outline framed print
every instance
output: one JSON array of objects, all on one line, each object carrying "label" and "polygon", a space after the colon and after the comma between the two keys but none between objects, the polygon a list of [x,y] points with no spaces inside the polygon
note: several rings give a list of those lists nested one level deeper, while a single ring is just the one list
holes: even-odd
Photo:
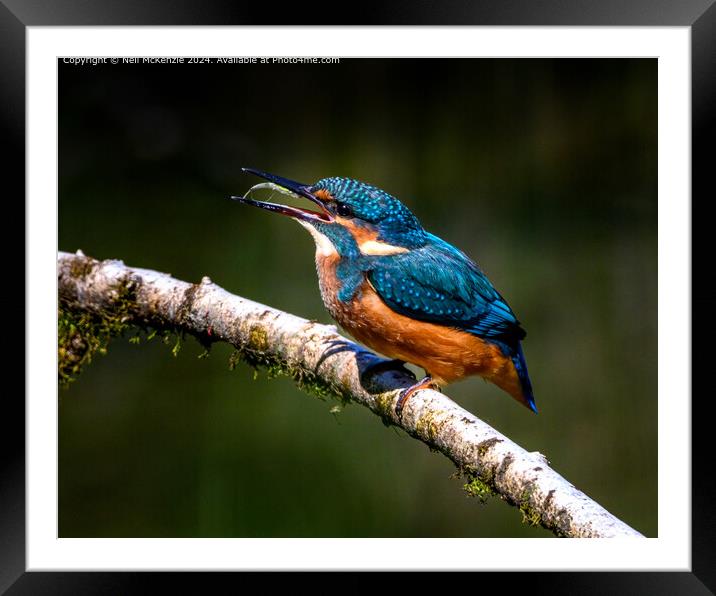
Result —
[{"label": "framed print", "polygon": [[[713,494],[701,424],[709,419],[703,400],[692,399],[691,373],[705,368],[708,350],[688,349],[692,320],[696,338],[708,335],[707,290],[690,299],[691,271],[710,251],[691,246],[691,195],[705,189],[705,143],[713,120],[714,8],[696,3],[686,11],[605,7],[592,17],[531,9],[423,14],[406,8],[398,23],[374,14],[364,26],[269,26],[260,19],[187,11],[128,16],[109,8],[99,17],[3,6],[7,67],[3,72],[8,139],[18,145],[10,172],[27,192],[27,449],[22,459],[21,437],[6,450],[3,587],[20,594],[40,581],[90,590],[131,581],[124,570],[481,570],[557,571],[573,585],[599,582],[624,592],[655,585],[688,593],[714,589],[708,554],[714,527],[708,497]],[[358,355],[358,373],[305,376],[263,357],[275,327],[222,325],[208,305],[200,322],[197,299],[228,305],[225,291],[273,308],[302,317],[297,326],[332,322],[322,307],[317,284],[333,317],[347,329],[326,300],[320,262],[315,280],[308,235],[267,210],[344,225],[364,261],[384,266],[417,247],[359,202],[378,195],[383,209],[418,216],[421,242],[452,242],[480,263],[479,277],[529,332],[522,344],[498,348],[517,375],[518,396],[503,379],[449,385],[426,416],[414,394],[403,411],[355,395],[351,374],[367,388]],[[139,333],[116,318],[118,338],[107,345],[109,319],[104,319],[92,364],[64,368],[70,388],[54,393],[58,276],[87,299],[85,262],[95,277],[134,268],[127,309],[136,309],[145,287],[171,284],[184,297],[154,310]],[[397,294],[387,270],[361,264],[359,273],[389,306]],[[417,326],[428,316],[407,298],[390,307]],[[573,511],[557,488],[544,490],[552,466],[578,501]],[[492,468],[471,467],[463,449],[472,433],[478,462],[499,451]],[[60,303],[60,365],[64,337],[88,322],[63,315]],[[535,471],[525,486],[513,466],[518,448]],[[266,371],[289,375],[323,399],[305,400],[290,380],[267,378]],[[326,398],[341,380],[360,408]],[[451,415],[470,428],[450,444],[444,422]],[[467,317],[482,339],[494,337],[481,312]],[[378,352],[408,362],[408,373],[420,378],[420,360],[376,348]],[[319,251],[349,252],[313,229]],[[614,533],[579,515],[594,505]],[[226,348],[232,333],[249,342],[250,352]],[[529,364],[536,402],[526,398],[523,368]],[[295,352],[310,360],[312,330]],[[23,155],[22,105],[27,105],[26,162]],[[319,211],[297,210],[301,196],[317,204]],[[596,536],[596,540],[549,540],[555,536]],[[351,275],[342,268],[338,280],[347,288]],[[517,549],[531,554],[517,561],[508,554]],[[459,249],[439,248],[454,259]]]}]

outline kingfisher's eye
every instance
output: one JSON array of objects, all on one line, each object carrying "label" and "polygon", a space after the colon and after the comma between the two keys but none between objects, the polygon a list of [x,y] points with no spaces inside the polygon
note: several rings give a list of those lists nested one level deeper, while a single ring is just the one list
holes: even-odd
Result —
[{"label": "kingfisher's eye", "polygon": [[337,206],[337,213],[338,215],[347,217],[352,215],[352,209],[346,204],[342,203],[338,203]]}]

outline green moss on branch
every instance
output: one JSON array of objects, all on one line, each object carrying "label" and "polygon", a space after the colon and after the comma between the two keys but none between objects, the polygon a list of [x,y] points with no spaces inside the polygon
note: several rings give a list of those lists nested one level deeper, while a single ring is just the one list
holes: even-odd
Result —
[{"label": "green moss on branch", "polygon": [[[132,316],[136,308],[132,281],[127,281],[120,284],[109,306],[97,312],[84,310],[77,304],[71,301],[60,299],[58,311],[58,380],[61,386],[67,386],[78,377],[84,367],[90,363],[96,354],[106,354],[108,343],[114,337],[122,336],[131,325]],[[72,275],[86,275],[91,266],[87,265]],[[90,261],[78,260],[81,265]]]},{"label": "green moss on branch", "polygon": [[489,469],[480,473],[474,469],[469,467],[462,467],[457,470],[453,476],[459,478],[465,478],[463,488],[468,497],[478,498],[483,504],[487,501],[489,497],[498,494],[493,487],[494,479],[494,474]]}]

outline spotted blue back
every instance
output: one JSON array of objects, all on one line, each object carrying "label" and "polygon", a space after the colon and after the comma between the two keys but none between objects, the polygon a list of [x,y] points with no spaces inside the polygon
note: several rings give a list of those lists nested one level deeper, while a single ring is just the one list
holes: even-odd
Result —
[{"label": "spotted blue back", "polygon": [[423,247],[404,253],[387,257],[381,257],[368,274],[369,281],[387,304],[396,311],[416,319],[454,326],[483,337],[513,343],[525,337],[525,333],[509,306],[474,262],[456,248],[432,234],[426,233],[427,241]]}]

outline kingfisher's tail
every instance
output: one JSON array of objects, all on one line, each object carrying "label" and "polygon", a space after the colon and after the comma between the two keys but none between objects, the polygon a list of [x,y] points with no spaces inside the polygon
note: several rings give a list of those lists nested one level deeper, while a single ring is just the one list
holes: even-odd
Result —
[{"label": "kingfisher's tail", "polygon": [[528,373],[527,366],[523,351],[520,342],[518,342],[517,347],[513,354],[512,359],[516,371],[521,383],[523,396],[525,403],[534,413],[538,413],[533,393],[532,385]]}]

